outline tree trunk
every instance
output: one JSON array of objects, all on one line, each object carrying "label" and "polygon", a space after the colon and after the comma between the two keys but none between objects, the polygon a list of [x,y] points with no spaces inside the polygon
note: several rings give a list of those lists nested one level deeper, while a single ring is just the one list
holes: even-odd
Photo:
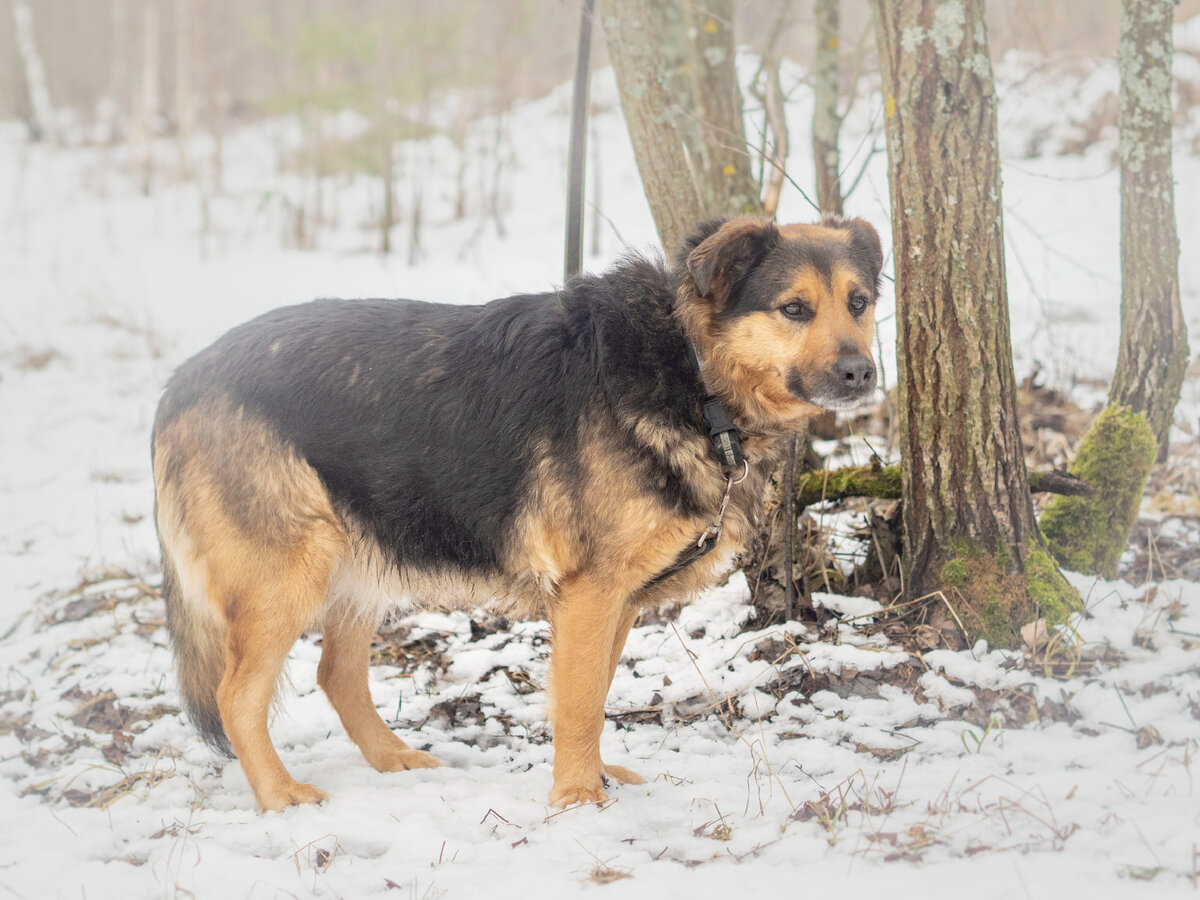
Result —
[{"label": "tree trunk", "polygon": [[153,121],[159,111],[159,0],[145,0],[141,25],[141,40],[140,75],[133,86],[134,96],[131,106],[133,111],[130,139],[132,147],[131,157],[135,173],[140,178],[142,194],[149,195],[151,191],[153,172],[152,129]]},{"label": "tree trunk", "polygon": [[760,215],[762,210],[758,186],[751,173],[750,157],[745,136],[742,99],[736,72],[736,48],[733,29],[733,0],[684,0],[686,46],[691,92],[676,99],[684,106],[686,115],[699,123],[701,132],[700,155],[701,164],[696,173],[701,200],[707,215],[727,213]]},{"label": "tree trunk", "polygon": [[1041,615],[1058,623],[1079,600],[1050,562],[1035,521],[1018,428],[1005,278],[995,93],[986,39],[983,0],[873,0],[883,79],[897,288],[899,419],[903,505],[905,592],[912,598],[943,588],[959,594],[973,629],[996,645],[1013,645],[1021,625]]},{"label": "tree trunk", "polygon": [[823,214],[832,213],[840,216],[843,212],[843,198],[840,183],[840,160],[838,144],[841,120],[838,109],[840,0],[816,0],[815,10],[817,38],[814,73],[813,152],[816,174],[817,201]]},{"label": "tree trunk", "polygon": [[1145,484],[1155,458],[1165,459],[1174,409],[1180,394],[1189,352],[1180,298],[1171,150],[1172,1],[1168,0],[1123,0],[1119,57],[1120,81],[1121,260],[1122,274],[1121,344],[1109,397],[1110,406],[1097,418],[1077,449],[1070,471],[1099,484],[1094,498],[1057,498],[1043,511],[1042,526],[1052,553],[1062,565],[1084,573],[1115,577],[1120,557],[1136,521]]},{"label": "tree trunk", "polygon": [[228,72],[227,51],[217,49],[227,47],[226,20],[220,14],[220,9],[211,4],[203,4],[196,12],[196,55],[203,84],[205,124],[212,141],[211,165],[209,169],[209,194],[219,194],[223,190],[225,114],[228,97],[226,82]]},{"label": "tree trunk", "polygon": [[1121,258],[1122,288],[1121,341],[1109,402],[1145,414],[1158,444],[1160,461],[1166,456],[1170,426],[1183,381],[1189,353],[1185,322],[1182,314],[1178,272],[1179,248],[1175,219],[1171,135],[1171,89],[1173,0],[1123,0],[1121,12],[1119,138],[1121,189]]},{"label": "tree trunk", "polygon": [[[380,224],[380,253],[385,256],[391,253],[391,233],[396,221],[394,148],[392,143],[390,125],[385,124],[382,129],[382,134],[379,147],[383,198],[383,206]],[[385,111],[381,116],[386,122],[389,113]]]},{"label": "tree trunk", "polygon": [[192,0],[174,0],[175,28],[175,101],[176,129],[179,179],[188,179],[191,175],[191,167],[189,159],[189,147],[195,128],[195,96],[193,86],[192,43],[194,39]]},{"label": "tree trunk", "polygon": [[128,0],[113,0],[110,9],[110,63],[108,92],[114,103],[114,107],[110,114],[110,140],[114,142],[118,140],[122,120],[128,121],[128,117],[131,110],[128,101],[132,95],[130,88],[129,66],[131,29]]},{"label": "tree trunk", "polygon": [[[606,0],[603,27],[617,82],[622,107],[637,161],[639,172],[662,245],[668,254],[673,253],[705,213],[688,164],[688,158],[675,120],[678,112],[663,84],[665,67],[661,49],[665,37],[657,26],[656,0]],[[683,41],[682,35],[674,35],[675,42]]]},{"label": "tree trunk", "polygon": [[759,214],[762,210],[750,171],[735,70],[730,0],[700,3],[689,0],[606,0],[602,22],[618,85],[621,102],[641,176],[661,242],[670,255],[701,219],[718,214]]},{"label": "tree trunk", "polygon": [[786,174],[786,165],[789,148],[789,133],[785,114],[786,98],[782,89],[780,74],[781,59],[777,56],[764,55],[763,62],[765,85],[762,96],[766,114],[766,123],[771,135],[771,150],[770,159],[763,162],[763,178],[764,188],[762,205],[764,215],[773,218],[776,213]]},{"label": "tree trunk", "polygon": [[12,0],[12,10],[14,22],[16,43],[21,60],[28,96],[29,108],[27,121],[31,140],[36,141],[46,140],[52,143],[57,142],[56,114],[52,103],[45,69],[37,43],[32,12],[26,0]]}]

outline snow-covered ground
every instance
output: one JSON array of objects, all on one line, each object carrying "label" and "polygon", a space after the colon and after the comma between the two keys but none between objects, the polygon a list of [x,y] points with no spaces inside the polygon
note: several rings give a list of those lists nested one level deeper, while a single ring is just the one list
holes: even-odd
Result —
[{"label": "snow-covered ground", "polygon": [[[373,696],[388,722],[445,761],[445,768],[381,776],[363,762],[315,686],[316,637],[298,643],[291,668],[293,688],[273,731],[291,771],[331,792],[328,804],[259,817],[239,765],[215,758],[180,719],[157,582],[147,441],[158,393],[172,368],[229,327],[265,309],[317,296],[403,296],[471,303],[560,281],[568,87],[508,116],[505,237],[476,209],[458,222],[449,213],[457,150],[439,141],[404,149],[425,170],[424,254],[416,266],[372,253],[367,180],[331,181],[340,223],[322,234],[319,251],[280,250],[287,202],[304,188],[276,172],[272,148],[287,129],[271,124],[234,133],[225,149],[227,181],[203,231],[199,190],[189,182],[141,196],[116,150],[28,148],[11,125],[0,129],[0,503],[0,888],[16,897],[178,897],[556,896],[581,890],[633,897],[711,897],[749,890],[935,897],[1188,896],[1200,877],[1200,799],[1191,771],[1200,742],[1200,584],[1182,581],[1137,586],[1076,578],[1089,612],[1054,653],[1018,655],[985,651],[906,653],[872,628],[867,601],[828,597],[824,604],[855,620],[820,634],[799,627],[747,633],[744,581],[711,592],[674,620],[635,628],[612,692],[605,756],[642,772],[648,784],[614,789],[614,804],[558,812],[546,807],[552,753],[543,721],[546,630],[535,622],[497,631],[464,615],[425,614],[405,621],[389,646],[408,645],[408,655],[372,668]],[[1037,368],[1086,407],[1100,397],[1116,357],[1119,306],[1118,191],[1111,133],[1077,156],[1024,157],[1031,146],[1065,134],[1069,85],[1010,76],[1001,111],[1010,306],[1018,377]],[[593,86],[602,169],[600,253],[586,262],[598,270],[628,248],[649,249],[655,237],[607,72]],[[1184,310],[1192,336],[1200,335],[1200,164],[1181,135],[1176,164]],[[887,229],[886,159],[876,152],[847,208]],[[811,99],[802,88],[792,104],[792,178],[807,186]],[[864,157],[878,110],[864,99],[848,118],[843,152],[852,173]],[[1192,368],[1174,437],[1178,444],[1200,435],[1200,375]],[[495,123],[478,125],[471,176],[481,178]],[[881,360],[893,372],[890,295],[881,304]],[[789,188],[779,217],[811,220],[805,199]],[[1195,517],[1167,519],[1166,526],[1200,543]]]}]

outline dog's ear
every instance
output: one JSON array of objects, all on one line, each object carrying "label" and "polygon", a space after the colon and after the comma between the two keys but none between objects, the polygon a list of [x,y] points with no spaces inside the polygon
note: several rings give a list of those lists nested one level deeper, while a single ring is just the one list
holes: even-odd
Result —
[{"label": "dog's ear", "polygon": [[778,242],[778,231],[773,223],[755,219],[738,219],[726,223],[699,243],[686,257],[687,272],[695,283],[698,295],[717,302],[727,299],[733,287],[752,265]]},{"label": "dog's ear", "polygon": [[850,231],[849,247],[851,260],[858,269],[870,277],[877,295],[883,263],[883,255],[880,237],[875,228],[867,221],[859,218],[847,219],[826,219],[821,224]]}]

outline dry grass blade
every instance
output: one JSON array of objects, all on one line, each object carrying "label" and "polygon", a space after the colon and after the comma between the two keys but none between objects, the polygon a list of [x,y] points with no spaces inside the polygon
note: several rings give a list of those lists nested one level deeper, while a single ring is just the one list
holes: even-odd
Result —
[{"label": "dry grass blade", "polygon": [[[726,726],[750,751],[756,771],[760,760],[765,768],[769,781],[778,785],[781,793],[790,808],[795,806],[790,799],[785,785],[771,766],[762,751],[755,746],[757,742],[750,742],[740,730],[735,727],[731,717],[721,712],[722,720]],[[709,708],[731,707],[733,696],[727,693],[723,699],[719,699],[709,684],[698,664],[696,655],[690,651],[675,625],[671,623],[672,629],[704,685],[705,689],[712,701]]]}]

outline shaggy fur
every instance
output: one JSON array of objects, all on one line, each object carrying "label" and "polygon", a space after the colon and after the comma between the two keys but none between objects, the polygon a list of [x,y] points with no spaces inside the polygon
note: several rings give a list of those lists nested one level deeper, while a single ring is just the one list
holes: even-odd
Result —
[{"label": "shaggy fur", "polygon": [[[599,748],[604,702],[625,638],[640,608],[713,585],[756,536],[765,482],[777,463],[783,440],[818,409],[857,403],[876,387],[870,349],[881,256],[878,235],[864,221],[831,219],[817,225],[777,226],[752,219],[701,224],[671,267],[632,256],[604,275],[577,277],[555,293],[514,296],[477,307],[388,300],[323,300],[273,311],[233,330],[179,368],[168,384],[155,421],[152,452],[167,611],[185,707],[205,739],[239,757],[262,810],[322,799],[323,791],[293,780],[271,745],[266,722],[277,678],[292,643],[315,624],[325,630],[318,680],[368,762],[384,772],[437,765],[435,757],[410,748],[385,726],[367,693],[367,646],[381,618],[394,610],[477,605],[550,617],[553,645],[550,706],[555,735],[553,804],[604,800],[603,778],[638,782],[634,772],[602,763]],[[728,477],[710,445],[700,405],[707,394],[716,395],[740,428],[749,470],[733,489],[715,550],[665,576],[717,516]]]}]

